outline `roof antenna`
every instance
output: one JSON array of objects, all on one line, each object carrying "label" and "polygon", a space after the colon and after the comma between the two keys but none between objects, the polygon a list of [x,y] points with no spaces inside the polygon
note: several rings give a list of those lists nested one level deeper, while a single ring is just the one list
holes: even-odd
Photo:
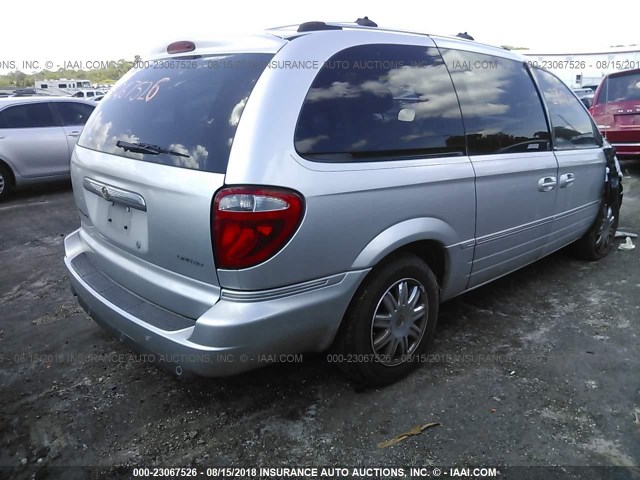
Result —
[{"label": "roof antenna", "polygon": [[354,22],[357,24],[361,26],[374,27],[378,27],[377,23],[374,22],[368,18],[368,16],[363,17],[365,18],[359,18]]},{"label": "roof antenna", "polygon": [[457,37],[469,40],[474,41],[474,37],[473,37],[470,35],[465,31],[464,33],[459,33],[456,35]]}]

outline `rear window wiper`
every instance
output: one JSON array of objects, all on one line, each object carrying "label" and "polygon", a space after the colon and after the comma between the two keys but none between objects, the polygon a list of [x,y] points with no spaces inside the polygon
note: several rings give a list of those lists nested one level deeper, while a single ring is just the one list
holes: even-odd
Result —
[{"label": "rear window wiper", "polygon": [[117,141],[116,146],[130,152],[135,153],[142,153],[154,155],[165,154],[189,158],[189,155],[172,150],[162,147],[156,145],[138,142],[135,143],[122,141]]}]

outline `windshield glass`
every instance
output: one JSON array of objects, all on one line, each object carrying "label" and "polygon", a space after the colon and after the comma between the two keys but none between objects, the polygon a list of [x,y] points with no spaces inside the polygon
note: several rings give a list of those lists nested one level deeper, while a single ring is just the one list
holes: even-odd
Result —
[{"label": "windshield glass", "polygon": [[[219,173],[225,172],[232,143],[241,114],[253,88],[272,56],[272,54],[238,54],[145,62],[145,68],[132,70],[123,77],[100,103],[86,125],[78,143],[82,147],[139,160]],[[156,148],[120,148],[117,143],[152,145]]]}]

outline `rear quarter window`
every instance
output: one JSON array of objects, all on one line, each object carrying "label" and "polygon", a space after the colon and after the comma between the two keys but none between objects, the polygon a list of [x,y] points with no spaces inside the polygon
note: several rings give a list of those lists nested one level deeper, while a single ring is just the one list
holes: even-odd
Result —
[{"label": "rear quarter window", "polygon": [[372,44],[345,49],[327,61],[314,80],[302,106],[295,132],[295,149],[301,156],[310,160],[328,162],[352,162],[395,159],[429,155],[464,155],[464,133],[460,110],[451,80],[437,49],[423,46]]},{"label": "rear quarter window", "polygon": [[[220,173],[225,173],[236,129],[245,105],[255,84],[271,58],[272,54],[254,54],[245,53],[151,62],[148,68],[134,69],[124,76],[98,105],[88,121],[78,142],[80,146],[94,150],[149,162]],[[142,153],[121,148],[118,143],[155,145],[173,153]]]}]

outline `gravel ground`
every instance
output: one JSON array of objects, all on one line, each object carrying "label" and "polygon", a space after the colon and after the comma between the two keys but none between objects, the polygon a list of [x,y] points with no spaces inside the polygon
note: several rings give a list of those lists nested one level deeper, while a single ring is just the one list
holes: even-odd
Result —
[{"label": "gravel ground", "polygon": [[[61,476],[56,466],[169,465],[330,465],[639,466],[640,456],[640,248],[629,252],[617,250],[596,264],[578,261],[562,252],[443,305],[430,363],[399,383],[383,389],[358,391],[321,355],[306,356],[303,362],[277,365],[229,379],[180,380],[145,362],[90,320],[71,295],[63,262],[63,238],[80,224],[68,183],[25,190],[0,205],[0,465],[10,477]],[[640,233],[640,162],[624,162],[626,192],[620,227]],[[379,449],[378,443],[428,421],[442,423],[390,448]],[[620,472],[634,476],[639,470],[628,469]]]}]

